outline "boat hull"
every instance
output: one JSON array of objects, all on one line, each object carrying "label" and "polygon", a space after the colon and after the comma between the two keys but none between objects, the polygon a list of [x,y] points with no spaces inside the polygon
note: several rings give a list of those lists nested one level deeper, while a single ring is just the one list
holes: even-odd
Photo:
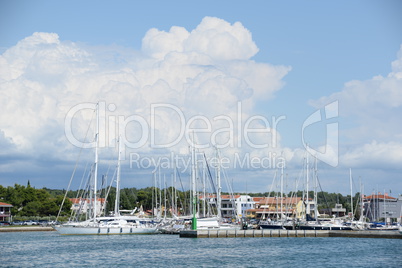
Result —
[{"label": "boat hull", "polygon": [[153,234],[157,233],[157,228],[155,227],[98,227],[94,227],[72,226],[59,226],[54,228],[62,235],[112,235],[135,234]]},{"label": "boat hull", "polygon": [[324,226],[316,225],[318,226],[310,225],[302,225],[298,227],[300,228],[298,229],[303,230],[341,230],[345,231],[348,230],[352,230],[352,228],[347,226]]},{"label": "boat hull", "polygon": [[262,229],[271,229],[276,230],[280,229],[282,230],[285,228],[281,225],[269,224],[261,224],[260,227]]}]

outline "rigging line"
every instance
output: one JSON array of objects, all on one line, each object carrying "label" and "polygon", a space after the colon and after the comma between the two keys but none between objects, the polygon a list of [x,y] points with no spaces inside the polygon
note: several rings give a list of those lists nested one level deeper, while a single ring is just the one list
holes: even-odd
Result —
[{"label": "rigging line", "polygon": [[[175,171],[179,178],[180,184],[182,188],[182,192],[184,197],[184,200],[187,200],[187,195],[185,191],[184,190],[183,184],[182,181],[180,174],[180,172],[178,170],[177,165],[175,168]],[[179,198],[180,200],[181,206],[182,206],[184,211],[186,211],[186,206],[185,204],[187,203],[184,203],[184,206],[182,201],[181,198]]]},{"label": "rigging line", "polygon": [[[76,194],[75,198],[79,200],[82,198],[82,194],[84,181],[87,174],[88,164],[88,162],[85,167],[84,172],[83,172],[79,187]],[[76,218],[75,217],[77,213],[77,211],[76,210],[72,210],[70,214],[70,219]],[[79,202],[80,206],[81,206],[81,201],[80,204]]]},{"label": "rigging line", "polygon": [[[165,212],[168,206],[170,206],[170,212],[173,219],[173,205],[171,201],[171,200],[173,196],[171,192],[170,194],[169,188],[167,187],[167,183],[165,180],[165,199],[167,200],[167,204],[165,208]],[[170,187],[173,188],[173,187],[174,186]]]},{"label": "rigging line", "polygon": [[[265,218],[264,214],[265,216],[266,209],[268,205],[269,199],[270,198],[273,187],[273,186],[275,183],[276,178],[277,174],[277,170],[276,169],[274,175],[273,180],[271,183],[271,184],[268,195],[265,200],[265,203],[263,211],[263,214],[264,220]],[[269,208],[268,211],[269,213]]]},{"label": "rigging line", "polygon": [[[232,210],[234,213],[232,214],[236,216],[236,219],[238,219],[238,215],[237,213],[235,201],[233,188],[229,182],[228,177],[224,168],[223,167],[222,172],[226,182],[226,184],[229,190],[229,194],[231,198]],[[219,157],[220,159],[220,154]],[[218,152],[219,154],[219,151]]]},{"label": "rigging line", "polygon": [[212,188],[213,192],[217,193],[217,191],[214,182],[213,184],[213,180],[209,165],[208,161],[207,161],[205,153],[203,153],[207,169],[209,178],[213,189]]},{"label": "rigging line", "polygon": [[[323,191],[319,180],[318,178],[318,174],[317,177],[317,181],[321,191],[323,197],[328,210],[329,212],[330,210],[329,203],[328,203]],[[318,204],[314,204],[317,206],[318,209]],[[318,218],[317,215],[316,218]],[[318,203],[318,201],[316,202]]]},{"label": "rigging line", "polygon": [[105,202],[103,206],[103,214],[106,215],[106,208],[108,203],[107,200],[111,190],[113,182],[115,179],[117,175],[116,176],[117,172],[117,169],[115,169],[113,176],[108,187],[107,188],[107,192],[105,194]]},{"label": "rigging line", "polygon": [[[78,162],[82,153],[83,147],[84,146],[81,146],[78,157],[76,161],[74,169],[72,174],[65,194],[63,200],[56,218],[56,222],[57,221],[60,215],[66,198],[67,198],[67,194],[71,186],[73,178],[74,178],[76,170],[78,166]],[[89,124],[85,135],[84,141],[86,141],[90,128],[91,124]],[[94,110],[91,118],[90,122],[92,122],[96,110]]]},{"label": "rigging line", "polygon": [[80,190],[83,192],[79,195],[81,197],[82,195],[82,200],[80,200],[79,205],[80,205],[78,209],[79,210],[72,211],[70,217],[76,221],[78,221],[79,218],[82,213],[84,204],[86,204],[86,197],[84,194],[89,191],[89,187],[91,175],[91,173],[89,173],[88,176],[87,183],[84,189]]},{"label": "rigging line", "polygon": [[216,200],[218,200],[217,195],[218,197],[218,193],[216,189],[215,184],[213,180],[212,174],[210,170],[209,166],[205,153],[202,154],[204,154],[205,164],[203,167],[203,177],[207,176],[210,179],[204,182],[207,184],[209,193],[205,193],[208,197],[209,198],[205,197],[204,202],[207,202],[208,213],[209,215],[211,211],[215,211],[215,209],[217,214],[218,214],[217,209],[218,209],[216,206],[214,207],[212,202],[210,202],[211,196],[212,198],[214,197],[210,194],[211,192],[216,194]]}]

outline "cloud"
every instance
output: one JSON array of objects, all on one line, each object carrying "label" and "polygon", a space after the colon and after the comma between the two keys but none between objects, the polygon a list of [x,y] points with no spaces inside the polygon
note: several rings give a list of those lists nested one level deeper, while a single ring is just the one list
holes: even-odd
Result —
[{"label": "cloud", "polygon": [[344,88],[340,91],[328,96],[309,102],[316,108],[322,107],[331,102],[335,101],[339,101],[339,109],[341,133],[341,150],[340,160],[343,165],[348,166],[371,167],[383,165],[388,166],[398,167],[402,157],[400,153],[402,146],[402,124],[400,124],[402,115],[402,45],[397,55],[397,59],[391,63],[391,72],[386,76],[375,76],[365,81],[355,80],[345,83]]},{"label": "cloud", "polygon": [[355,148],[345,153],[342,159],[345,165],[352,167],[366,166],[368,165],[372,168],[386,168],[395,167],[399,166],[402,158],[402,143],[398,142],[382,142],[372,141],[371,143],[365,144],[363,146]]},{"label": "cloud", "polygon": [[[114,146],[118,129],[117,122],[125,122],[127,141],[134,143],[146,135],[147,143],[140,148],[136,148],[139,152],[156,153],[149,145],[151,134],[160,144],[165,144],[176,139],[185,123],[195,116],[204,116],[212,123],[210,136],[202,137],[207,142],[211,142],[211,135],[215,131],[228,126],[227,120],[215,120],[227,116],[233,120],[236,136],[238,113],[238,103],[242,102],[241,118],[247,118],[253,115],[253,106],[256,99],[270,99],[283,85],[283,77],[290,71],[289,67],[256,62],[250,59],[259,51],[251,36],[251,32],[238,22],[231,24],[219,18],[205,17],[194,30],[188,31],[182,27],[173,26],[168,33],[157,29],[150,29],[143,38],[141,52],[119,47],[92,47],[81,44],[63,40],[55,33],[43,33],[39,32],[27,37],[5,51],[0,57],[0,87],[2,112],[0,118],[1,143],[7,142],[6,150],[11,146],[28,156],[51,155],[55,158],[71,160],[76,150],[68,141],[64,131],[66,116],[73,107],[82,103],[105,102],[104,129],[101,130],[108,145]],[[88,111],[79,111],[72,121],[74,133],[78,139],[83,140],[87,130],[87,123],[93,115]],[[156,110],[154,125],[151,125],[151,106],[156,104],[168,104],[179,109],[162,109]],[[167,148],[181,152],[188,144],[183,135],[176,148]],[[141,122],[133,120],[134,116],[144,119],[146,130],[139,128]],[[220,136],[224,143],[228,133],[220,133]],[[263,135],[255,141],[263,142],[268,137]]]},{"label": "cloud", "polygon": [[165,57],[168,53],[175,52],[193,52],[205,55],[216,61],[239,60],[248,60],[258,52],[257,45],[253,42],[251,33],[239,22],[234,23],[233,25],[221,19],[213,17],[205,17],[197,27],[190,33],[182,27],[173,26],[169,32],[160,31],[154,28],[148,31],[142,41],[142,51],[151,56],[160,59]]},{"label": "cloud", "polygon": [[377,76],[365,81],[354,80],[346,83],[342,91],[333,94],[315,101],[311,101],[311,104],[316,107],[320,107],[329,102],[339,100],[342,106],[340,112],[344,115],[356,114],[360,116],[363,113],[370,113],[371,110],[378,111],[376,110],[386,108],[388,109],[402,106],[402,92],[400,89],[402,85],[402,45],[397,55],[397,59],[391,64],[393,70],[385,77],[381,76]]}]

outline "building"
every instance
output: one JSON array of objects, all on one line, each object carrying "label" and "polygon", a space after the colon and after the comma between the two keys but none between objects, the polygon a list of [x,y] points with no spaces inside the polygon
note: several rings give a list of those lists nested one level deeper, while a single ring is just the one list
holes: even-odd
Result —
[{"label": "building", "polygon": [[301,197],[283,197],[282,199],[279,197],[254,197],[253,200],[255,203],[255,207],[251,209],[247,210],[246,215],[248,218],[259,219],[266,219],[270,218],[273,219],[277,217],[281,214],[288,217],[293,217],[297,212],[297,208],[299,203],[301,203]]},{"label": "building", "polygon": [[[75,212],[80,212],[81,214],[85,214],[89,212],[91,209],[91,204],[92,206],[91,199],[87,198],[70,198],[70,200],[72,203],[72,205],[71,210]],[[97,212],[96,214],[99,215],[101,215],[102,210],[103,210],[106,203],[104,202],[106,201],[105,198],[97,198],[96,208]]]},{"label": "building", "polygon": [[[300,197],[296,205],[296,209],[295,211],[297,220],[298,219],[306,219],[306,214],[307,204],[309,208],[309,210],[308,214],[312,217],[314,218],[316,217],[315,212],[316,205],[314,200],[309,198],[309,200],[308,205],[306,201],[302,200]],[[319,216],[319,215],[320,214],[316,215]]]},{"label": "building", "polygon": [[0,221],[6,221],[10,222],[12,220],[11,209],[13,206],[11,204],[3,203],[5,202],[0,202]]},{"label": "building", "polygon": [[[222,218],[233,219],[233,218],[242,217],[246,217],[246,211],[250,209],[254,208],[255,204],[252,197],[248,195],[221,195],[221,214]],[[199,198],[202,200],[208,200],[206,201],[212,208],[216,209],[217,205],[216,195],[212,194],[204,197],[202,196]]]},{"label": "building", "polygon": [[364,215],[371,221],[383,221],[388,223],[395,222],[401,222],[402,206],[402,194],[397,198],[389,196],[387,192],[383,194],[380,193],[374,194],[367,196],[363,196],[363,203]]},{"label": "building", "polygon": [[254,208],[255,204],[251,196],[247,195],[222,195],[221,198],[221,209],[222,217],[225,218],[236,218],[236,215],[241,218],[246,216],[246,211]]},{"label": "building", "polygon": [[337,217],[344,217],[346,214],[346,209],[345,207],[344,209],[342,204],[335,204],[335,207],[333,208],[331,208],[331,215],[335,215]]}]

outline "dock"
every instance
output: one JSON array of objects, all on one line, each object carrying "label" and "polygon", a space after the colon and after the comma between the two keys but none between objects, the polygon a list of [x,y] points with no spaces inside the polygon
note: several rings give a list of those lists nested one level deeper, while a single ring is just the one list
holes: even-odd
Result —
[{"label": "dock", "polygon": [[342,237],[365,238],[379,238],[398,239],[402,239],[402,235],[397,231],[341,231],[319,230],[269,230],[265,229],[259,230],[217,230],[212,229],[208,230],[196,230],[180,231],[180,238],[226,238],[249,237]]}]

